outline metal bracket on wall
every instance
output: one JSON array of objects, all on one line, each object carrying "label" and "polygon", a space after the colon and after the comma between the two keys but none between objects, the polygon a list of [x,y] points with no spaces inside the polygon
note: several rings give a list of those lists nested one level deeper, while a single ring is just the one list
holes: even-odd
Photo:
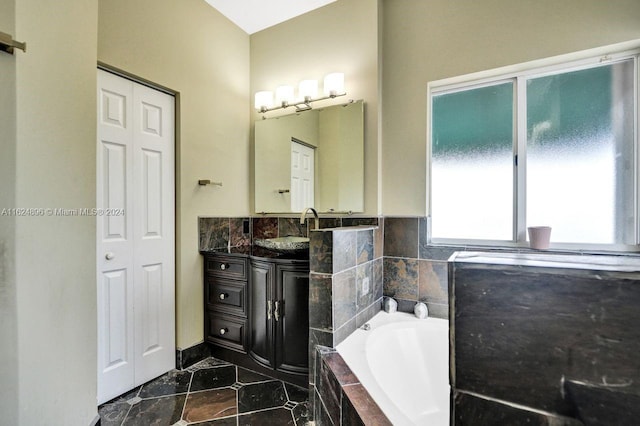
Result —
[{"label": "metal bracket on wall", "polygon": [[222,186],[222,182],[212,182],[211,180],[205,179],[200,179],[202,180],[198,180],[198,185],[203,186],[209,185]]},{"label": "metal bracket on wall", "polygon": [[26,42],[19,42],[13,39],[11,35],[1,32],[0,33],[0,50],[8,53],[13,54],[15,48],[21,49],[24,52],[26,52]]}]

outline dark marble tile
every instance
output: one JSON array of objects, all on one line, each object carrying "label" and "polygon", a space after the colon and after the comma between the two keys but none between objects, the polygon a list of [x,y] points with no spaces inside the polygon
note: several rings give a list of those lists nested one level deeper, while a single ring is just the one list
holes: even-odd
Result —
[{"label": "dark marble tile", "polygon": [[[338,228],[342,226],[342,222],[340,218],[328,218],[322,217],[319,221],[319,225],[320,229],[334,228]],[[307,225],[308,229],[315,229],[315,224],[313,219],[307,218]]]},{"label": "dark marble tile", "polygon": [[[229,237],[231,246],[242,246],[251,244],[251,233],[250,218],[245,217],[243,218],[230,218],[230,233]],[[244,223],[247,222],[248,232],[244,233]]]},{"label": "dark marble tile", "polygon": [[235,389],[224,388],[224,389],[209,390],[200,392],[189,393],[184,409],[182,419],[188,422],[198,422],[216,419],[222,417],[232,416],[237,414],[236,404],[237,404]]},{"label": "dark marble tile", "polygon": [[252,220],[252,237],[255,239],[274,238],[278,237],[278,217],[253,217]]},{"label": "dark marble tile", "polygon": [[228,366],[233,365],[228,362],[213,357],[209,357],[193,365],[188,368],[189,371],[195,371],[203,369],[207,369],[217,367],[224,366]]},{"label": "dark marble tile", "polygon": [[445,304],[441,304],[426,302],[429,313],[429,317],[444,319],[449,319],[449,305]]},{"label": "dark marble tile", "polygon": [[191,385],[190,392],[219,388],[229,386],[236,382],[236,366],[220,366],[215,368],[203,369],[194,372]]},{"label": "dark marble tile", "polygon": [[418,300],[418,279],[419,273],[418,264],[418,260],[414,259],[394,258],[385,257],[383,267],[383,292],[385,296],[409,300]]},{"label": "dark marble tile", "polygon": [[345,362],[341,355],[337,352],[330,352],[332,353],[327,353],[322,356],[322,362],[326,364],[337,381],[339,385],[344,386],[359,383],[358,379]]},{"label": "dark marble tile", "polygon": [[185,369],[211,356],[211,352],[209,347],[206,343],[202,342],[200,343],[185,349],[176,349],[176,365],[178,369]]},{"label": "dark marble tile", "polygon": [[586,425],[628,425],[637,424],[640,417],[640,395],[627,393],[624,391],[624,387],[613,387],[600,384],[593,384],[576,381],[568,380],[564,383],[566,399],[577,409],[577,417]]},{"label": "dark marble tile", "polygon": [[334,274],[356,266],[356,238],[357,232],[353,231],[344,231],[340,230],[333,232],[333,267],[332,271]]},{"label": "dark marble tile", "polygon": [[348,397],[343,397],[342,402],[341,422],[341,426],[366,426],[353,406],[351,402]]},{"label": "dark marble tile", "polygon": [[420,246],[420,259],[433,260],[447,261],[451,256],[451,255],[457,251],[462,251],[465,249],[462,247],[448,247],[426,246]]},{"label": "dark marble tile", "polygon": [[356,302],[357,312],[360,312],[372,304],[376,297],[375,275],[374,274],[373,262],[370,262],[356,266]]},{"label": "dark marble tile", "polygon": [[625,384],[629,393],[640,394],[640,356],[640,328],[636,327],[640,319],[640,280],[636,273],[602,271],[596,264],[591,271],[586,264],[580,268],[541,267],[463,263],[456,261],[453,265],[454,276],[450,278],[454,284],[452,297],[455,302],[455,314],[452,322],[455,333],[455,384],[459,389],[559,414],[570,414],[574,408],[560,396],[559,385],[562,376],[598,384],[605,376],[608,384]]},{"label": "dark marble tile", "polygon": [[293,236],[307,236],[307,224],[300,224],[300,218],[291,218],[280,217],[278,220],[278,237]]},{"label": "dark marble tile", "polygon": [[133,389],[107,402],[103,405],[114,403],[123,402],[129,401],[128,400],[137,396],[142,386],[138,386]]},{"label": "dark marble tile", "polygon": [[448,268],[446,262],[425,260],[419,260],[419,289],[418,300],[422,302],[427,302],[443,304],[448,304]]},{"label": "dark marble tile", "polygon": [[362,327],[366,323],[382,309],[382,298],[378,299],[368,307],[364,309],[356,315],[356,328]]},{"label": "dark marble tile", "polygon": [[132,406],[122,425],[125,426],[172,425],[180,420],[186,398],[186,394],[178,395],[143,400],[137,404]]},{"label": "dark marble tile", "polygon": [[341,327],[334,331],[334,338],[333,336],[334,347],[343,341],[356,330],[356,317],[354,316]]},{"label": "dark marble tile", "polygon": [[237,373],[238,376],[237,381],[241,383],[247,384],[259,382],[269,381],[273,380],[272,378],[250,370],[238,366]]},{"label": "dark marble tile", "polygon": [[374,257],[374,230],[365,230],[361,231],[356,231],[356,243],[357,251],[356,264],[362,264],[371,261]]},{"label": "dark marble tile", "polygon": [[332,310],[332,280],[331,275],[310,273],[309,290],[309,327],[319,329],[332,330],[333,319]]},{"label": "dark marble tile", "polygon": [[224,418],[208,421],[195,423],[191,423],[190,425],[199,426],[237,426],[237,416],[231,416],[229,417]]},{"label": "dark marble tile", "polygon": [[384,263],[383,258],[376,258],[373,262],[373,277],[374,275],[373,288],[374,298],[378,299],[383,297],[383,283],[384,285],[383,278],[383,267]]},{"label": "dark marble tile", "polygon": [[138,396],[142,399],[160,396],[184,393],[188,392],[192,373],[188,371],[183,371],[173,370],[143,385]]},{"label": "dark marble tile", "polygon": [[328,354],[322,355],[322,360],[320,364],[320,370],[316,387],[322,401],[333,424],[340,425],[340,415],[341,405],[342,389],[338,381],[328,365],[326,363],[326,357]]},{"label": "dark marble tile", "polygon": [[302,388],[291,384],[285,383],[285,388],[289,401],[301,403],[309,400],[309,393],[308,389]]},{"label": "dark marble tile", "polygon": [[378,226],[378,217],[344,217],[342,220],[342,227],[357,226]]},{"label": "dark marble tile", "polygon": [[391,256],[411,258],[418,258],[418,218],[413,218],[386,217],[384,225],[384,256]]},{"label": "dark marble tile", "polygon": [[576,419],[551,414],[547,415],[541,412],[536,412],[527,410],[522,407],[517,407],[499,402],[495,400],[490,400],[482,398],[462,392],[456,392],[454,406],[454,417],[451,424],[460,425],[486,426],[501,425],[564,426],[578,426],[583,424]]},{"label": "dark marble tile", "polygon": [[429,240],[428,236],[430,225],[431,217],[420,217],[418,220],[418,240],[419,244],[418,255],[419,258],[426,258],[422,255],[426,254],[426,251],[429,247]]},{"label": "dark marble tile", "polygon": [[[310,328],[309,333],[309,380],[311,384],[315,384],[315,371],[317,347],[318,345],[322,347],[334,347],[333,338],[333,333],[321,330]],[[315,368],[311,368],[312,365]]]},{"label": "dark marble tile", "polygon": [[322,346],[317,346],[314,352],[316,355],[313,365],[314,380],[310,383],[313,387],[317,383],[319,383],[320,378],[320,374],[322,362],[322,358],[325,354],[329,353],[336,352],[336,349],[332,347]]},{"label": "dark marble tile", "polygon": [[214,218],[199,218],[200,251],[210,249],[227,247],[229,242],[229,218],[218,217]]},{"label": "dark marble tile", "polygon": [[316,426],[339,426],[334,424],[328,413],[327,409],[324,404],[317,390],[314,394],[314,420]]},{"label": "dark marble tile", "polygon": [[295,426],[295,421],[291,411],[283,408],[276,408],[238,416],[238,426],[272,426],[277,425],[288,426]]},{"label": "dark marble tile", "polygon": [[[347,398],[349,402],[347,406],[343,403],[342,407],[346,409],[346,414],[347,424],[383,425],[393,425],[372,398],[364,387],[360,384],[357,384],[343,388],[344,396],[343,401]],[[357,417],[353,414],[353,410],[357,413]],[[357,422],[358,417],[362,423]],[[351,421],[355,421],[355,423],[347,423]]]},{"label": "dark marble tile", "polygon": [[355,317],[357,312],[356,303],[356,269],[349,269],[349,270],[333,275],[332,293],[333,315],[333,330],[336,330],[343,326],[346,322]]},{"label": "dark marble tile", "polygon": [[413,313],[415,305],[418,301],[414,300],[396,299],[398,298],[395,299],[398,305],[397,307],[397,311],[402,312],[409,313]]},{"label": "dark marble tile", "polygon": [[333,232],[329,231],[325,231],[321,232],[310,232],[310,254],[310,272],[327,273],[331,274],[333,271]]},{"label": "dark marble tile", "polygon": [[243,413],[270,408],[281,407],[287,402],[287,397],[285,392],[283,383],[280,381],[273,381],[254,384],[249,384],[242,387],[238,390],[238,409],[240,413]]},{"label": "dark marble tile", "polygon": [[130,409],[131,405],[125,402],[119,402],[117,403],[106,404],[99,407],[98,412],[100,419],[100,426],[120,426]]},{"label": "dark marble tile", "polygon": [[311,418],[311,414],[310,405],[307,401],[302,403],[298,404],[292,409],[292,414],[294,418],[296,426],[305,426],[310,424]]}]

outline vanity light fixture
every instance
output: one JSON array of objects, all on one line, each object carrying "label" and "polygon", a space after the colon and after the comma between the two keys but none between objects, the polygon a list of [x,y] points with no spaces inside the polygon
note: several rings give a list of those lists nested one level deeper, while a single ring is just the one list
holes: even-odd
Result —
[{"label": "vanity light fixture", "polygon": [[304,80],[299,83],[298,90],[298,99],[295,98],[293,86],[279,86],[275,92],[275,103],[273,91],[260,91],[255,93],[255,108],[262,113],[294,106],[297,112],[312,109],[310,104],[317,101],[324,100],[346,95],[344,83],[344,73],[331,73],[324,77],[324,86],[323,88],[324,96],[318,97],[318,80]]}]

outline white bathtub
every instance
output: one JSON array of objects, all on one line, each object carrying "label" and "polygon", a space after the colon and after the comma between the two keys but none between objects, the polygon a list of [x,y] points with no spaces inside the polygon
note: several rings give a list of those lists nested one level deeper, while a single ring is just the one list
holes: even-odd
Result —
[{"label": "white bathtub", "polygon": [[415,425],[444,426],[449,425],[449,406],[448,321],[434,318],[420,320],[411,314],[401,313],[389,314],[382,311],[369,321],[371,327],[369,331],[358,329],[337,347],[339,353],[389,419],[394,426]]}]

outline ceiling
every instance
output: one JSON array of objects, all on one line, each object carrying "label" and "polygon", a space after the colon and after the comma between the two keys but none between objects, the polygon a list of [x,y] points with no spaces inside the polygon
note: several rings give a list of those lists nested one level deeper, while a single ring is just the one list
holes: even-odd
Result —
[{"label": "ceiling", "polygon": [[251,34],[285,21],[333,2],[337,0],[204,0],[233,22],[247,33]]}]

